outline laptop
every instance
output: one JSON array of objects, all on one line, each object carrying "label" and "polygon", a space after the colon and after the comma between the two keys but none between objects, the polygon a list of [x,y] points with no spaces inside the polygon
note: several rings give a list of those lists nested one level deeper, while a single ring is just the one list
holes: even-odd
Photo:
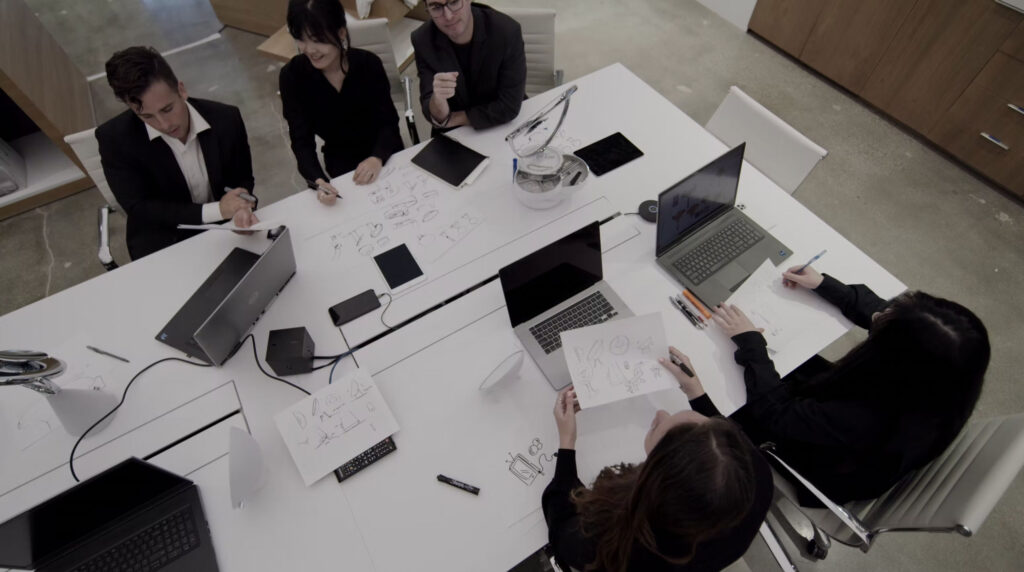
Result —
[{"label": "laptop", "polygon": [[560,332],[632,316],[632,312],[608,284],[603,281],[601,241],[599,223],[595,221],[575,232],[501,269],[499,276],[512,326],[515,334],[554,388],[560,389],[568,385],[571,380],[561,345]]},{"label": "laptop", "polygon": [[710,307],[723,303],[768,258],[777,266],[792,254],[791,250],[735,207],[735,202],[745,146],[744,142],[659,194],[656,236],[656,258],[659,265]]},{"label": "laptop", "polygon": [[235,248],[186,302],[157,335],[156,339],[189,355],[214,365],[220,365],[233,355],[251,329],[295,273],[296,265],[289,229],[284,228],[261,256],[240,248]]},{"label": "laptop", "polygon": [[197,487],[193,482],[133,457],[0,524],[0,568],[33,569],[39,572],[72,571],[77,572],[134,570],[207,572],[218,570],[212,541]]}]

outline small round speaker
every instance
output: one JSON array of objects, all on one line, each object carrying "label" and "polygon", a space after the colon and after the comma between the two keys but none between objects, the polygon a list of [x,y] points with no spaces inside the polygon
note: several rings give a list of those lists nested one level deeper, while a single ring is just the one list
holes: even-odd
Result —
[{"label": "small round speaker", "polygon": [[646,200],[641,203],[638,208],[638,213],[641,218],[649,222],[656,222],[658,211],[658,203],[654,200]]}]

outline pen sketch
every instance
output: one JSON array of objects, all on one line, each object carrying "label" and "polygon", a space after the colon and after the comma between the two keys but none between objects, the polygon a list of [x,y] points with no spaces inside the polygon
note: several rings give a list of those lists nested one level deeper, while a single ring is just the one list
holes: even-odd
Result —
[{"label": "pen sketch", "polygon": [[426,245],[429,259],[434,260],[442,255],[482,222],[482,217],[472,211],[452,209],[450,192],[438,181],[411,164],[398,167],[390,167],[383,170],[376,183],[369,185],[365,192],[370,208],[363,214],[312,236],[308,240],[326,241],[330,248],[330,261],[341,261],[351,256],[368,257],[378,254],[397,244],[408,242]]},{"label": "pen sketch", "polygon": [[543,444],[540,438],[534,438],[528,446],[526,454],[508,452],[505,462],[509,472],[527,487],[533,485],[539,475],[544,475],[544,463],[552,463],[555,456],[542,453]]},{"label": "pen sketch", "polygon": [[[55,416],[52,409],[44,397],[39,396],[32,405],[21,411],[15,420],[16,441],[20,450],[25,451],[40,442],[56,428],[61,427]],[[76,371],[72,371],[62,376],[60,386],[65,389],[86,389],[96,391],[103,391],[107,386],[103,374],[89,372],[87,364]]]},{"label": "pen sketch", "polygon": [[562,337],[566,360],[581,407],[585,408],[671,387],[671,383],[658,360],[668,354],[660,314],[650,314],[645,316],[627,318],[598,325],[564,332]]}]

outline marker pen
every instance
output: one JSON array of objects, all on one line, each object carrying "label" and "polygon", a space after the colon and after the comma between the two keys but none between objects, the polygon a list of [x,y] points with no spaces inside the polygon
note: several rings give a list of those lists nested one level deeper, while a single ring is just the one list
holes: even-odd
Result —
[{"label": "marker pen", "polygon": [[479,494],[480,490],[479,488],[462,482],[440,474],[438,474],[436,478],[441,482],[450,485],[475,495]]}]

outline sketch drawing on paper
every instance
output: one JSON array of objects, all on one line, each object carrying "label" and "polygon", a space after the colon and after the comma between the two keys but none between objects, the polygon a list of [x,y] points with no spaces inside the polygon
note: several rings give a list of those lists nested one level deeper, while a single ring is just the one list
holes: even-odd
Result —
[{"label": "sketch drawing on paper", "polygon": [[505,463],[510,473],[526,486],[532,486],[539,475],[544,475],[544,463],[550,463],[554,462],[554,455],[542,454],[543,444],[540,438],[534,438],[527,447],[527,454],[508,452]]},{"label": "sketch drawing on paper", "polygon": [[[42,440],[55,428],[60,427],[49,404],[43,398],[37,400],[19,414],[15,422],[18,446],[23,451],[28,449]],[[65,388],[75,388],[102,391],[107,385],[102,374],[90,375],[84,372],[72,373],[70,381],[65,382],[62,380],[61,386]]]}]

